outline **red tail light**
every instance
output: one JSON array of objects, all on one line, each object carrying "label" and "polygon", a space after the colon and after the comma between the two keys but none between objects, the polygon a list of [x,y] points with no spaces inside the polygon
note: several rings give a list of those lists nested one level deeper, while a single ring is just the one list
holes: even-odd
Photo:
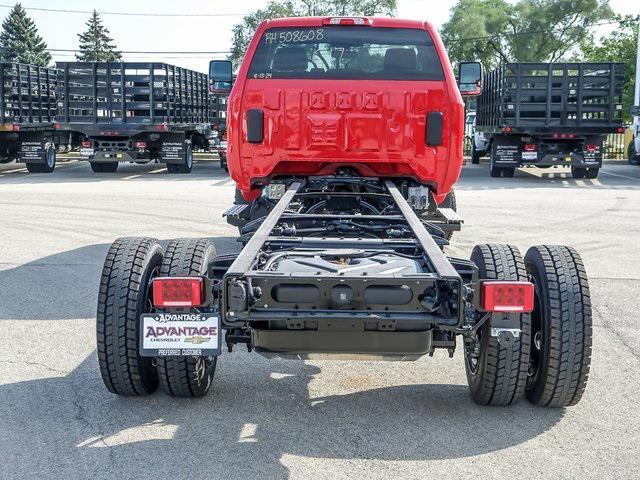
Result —
[{"label": "red tail light", "polygon": [[92,146],[92,142],[86,140],[81,142],[81,146],[84,148],[90,148]]},{"label": "red tail light", "polygon": [[481,286],[481,306],[484,311],[526,313],[533,311],[534,301],[534,287],[532,283],[524,281],[484,281]]},{"label": "red tail light", "polygon": [[593,153],[597,151],[598,149],[598,145],[596,144],[587,144],[585,147],[585,151],[589,153]]},{"label": "red tail light", "polygon": [[537,148],[536,144],[525,144],[524,147],[524,151],[531,152],[535,152]]},{"label": "red tail light", "polygon": [[512,128],[510,127],[503,127],[502,130],[503,133],[507,134],[512,132]]},{"label": "red tail light", "polygon": [[134,143],[135,148],[142,149],[146,149],[147,147],[147,142],[143,141],[138,141]]},{"label": "red tail light", "polygon": [[203,279],[199,277],[160,277],[153,280],[153,305],[160,308],[173,307],[196,307],[202,305],[203,301]]},{"label": "red tail light", "polygon": [[618,127],[616,130],[617,133],[624,133],[625,131],[626,130],[622,127]]}]

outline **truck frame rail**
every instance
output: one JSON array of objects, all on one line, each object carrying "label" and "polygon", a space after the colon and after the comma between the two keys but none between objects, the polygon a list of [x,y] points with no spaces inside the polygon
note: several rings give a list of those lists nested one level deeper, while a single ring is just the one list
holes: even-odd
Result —
[{"label": "truck frame rail", "polygon": [[[338,354],[343,350],[352,352],[354,347],[363,354],[380,354],[405,358],[422,355],[431,351],[433,329],[440,330],[450,343],[455,341],[445,333],[461,326],[464,320],[464,304],[463,285],[472,281],[475,270],[470,261],[447,258],[440,247],[446,243],[442,230],[420,219],[404,197],[409,187],[404,183],[335,176],[297,180],[269,185],[269,196],[279,200],[226,270],[220,284],[220,312],[223,326],[230,331],[231,343],[237,342],[242,330],[249,326],[251,337],[244,340],[265,355],[281,355]],[[335,329],[342,332],[340,345],[335,343]]]}]

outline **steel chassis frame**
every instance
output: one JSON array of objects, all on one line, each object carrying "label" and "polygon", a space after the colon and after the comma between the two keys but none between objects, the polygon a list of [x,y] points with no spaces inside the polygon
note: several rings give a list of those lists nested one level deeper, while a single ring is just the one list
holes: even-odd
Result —
[{"label": "steel chassis frame", "polygon": [[[289,322],[293,329],[304,328],[304,321],[345,323],[351,321],[405,322],[405,325],[418,325],[418,331],[403,331],[402,334],[445,332],[451,336],[440,346],[452,349],[455,345],[454,335],[461,332],[470,305],[468,297],[472,294],[472,285],[477,279],[477,268],[468,260],[448,258],[404,197],[397,185],[391,180],[381,180],[382,195],[395,204],[396,213],[388,215],[349,215],[332,213],[318,214],[291,213],[288,209],[292,202],[309,194],[305,189],[314,179],[290,179],[284,193],[223,274],[224,267],[210,267],[209,276],[215,276],[212,270],[217,269],[220,282],[217,288],[217,300],[223,328],[227,329],[227,344],[251,343],[246,331],[254,328],[250,325],[265,325],[272,321]],[[388,251],[398,251],[404,248],[413,248],[421,252],[429,271],[418,274],[391,275],[356,277],[327,275],[320,278],[303,274],[284,274],[255,268],[258,255],[266,249],[270,251],[286,251],[297,246],[306,249],[316,249],[320,252],[335,249],[355,248]],[[372,304],[362,308],[328,308],[326,304],[293,305],[277,301],[271,292],[274,286],[284,284],[318,285],[324,295],[337,285],[348,285],[355,291],[354,296],[362,298],[364,289],[371,285],[401,286],[412,290],[412,301],[406,306],[396,309]],[[402,222],[413,232],[411,238],[309,238],[278,235],[273,232],[280,221],[337,219],[371,221]],[[429,308],[420,298],[419,292],[442,291],[441,303],[449,303],[450,309]],[[230,306],[238,296],[246,295],[247,301],[240,309]],[[260,290],[259,299],[251,304],[251,296],[256,289]],[[430,338],[429,345],[430,350],[437,341]],[[370,185],[371,179],[361,179]],[[245,335],[239,334],[245,328]]]}]

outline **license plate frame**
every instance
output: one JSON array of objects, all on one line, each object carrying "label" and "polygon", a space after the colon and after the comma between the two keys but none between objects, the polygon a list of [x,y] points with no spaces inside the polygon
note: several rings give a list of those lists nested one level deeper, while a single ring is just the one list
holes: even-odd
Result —
[{"label": "license plate frame", "polygon": [[157,357],[172,356],[176,357],[195,356],[218,356],[221,352],[221,323],[219,314],[215,313],[145,313],[140,316],[140,334],[139,351],[141,357]]}]

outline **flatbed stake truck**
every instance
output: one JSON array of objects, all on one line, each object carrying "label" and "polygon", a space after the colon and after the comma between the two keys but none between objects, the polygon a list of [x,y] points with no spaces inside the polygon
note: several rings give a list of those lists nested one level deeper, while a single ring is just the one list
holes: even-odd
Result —
[{"label": "flatbed stake truck", "polygon": [[[448,225],[461,223],[453,210],[443,205],[462,168],[463,106],[461,94],[477,95],[482,72],[479,63],[462,63],[457,81],[439,36],[429,22],[369,17],[312,17],[263,21],[250,44],[228,100],[228,167],[239,193],[227,217],[234,221],[248,212],[243,230],[244,249],[235,255],[217,255],[207,239],[176,239],[163,248],[156,239],[142,237],[117,239],[108,251],[100,282],[97,315],[97,352],[102,379],[109,392],[124,396],[148,395],[159,387],[172,396],[201,397],[212,388],[217,362],[239,345],[265,356],[304,359],[326,358],[409,361],[444,349],[449,355],[461,348],[472,399],[481,405],[510,405],[525,397],[536,405],[558,407],[576,404],[584,394],[591,354],[591,303],[585,269],[577,251],[565,246],[534,246],[523,257],[517,248],[504,244],[480,244],[467,260],[446,255]],[[231,64],[212,61],[213,81],[232,82]]]},{"label": "flatbed stake truck", "polygon": [[34,173],[50,173],[54,170],[56,162],[56,153],[55,144],[59,135],[60,126],[56,119],[59,101],[58,94],[59,78],[55,69],[16,63],[0,63],[0,163],[7,163],[13,161],[24,163],[28,171]]},{"label": "flatbed stake truck", "polygon": [[478,164],[483,155],[489,155],[489,172],[492,177],[512,177],[517,167],[530,166],[545,168],[561,166],[570,167],[573,178],[596,178],[602,164],[607,134],[624,133],[622,122],[623,63],[508,63],[488,73],[484,80],[482,92],[477,101],[476,125],[472,145],[472,163]]},{"label": "flatbed stake truck", "polygon": [[209,80],[208,75],[162,63],[114,62],[58,62],[58,66],[64,79],[63,110],[59,116],[63,130],[70,132],[73,146],[78,149],[82,158],[89,161],[94,172],[116,172],[119,162],[146,163],[153,161],[166,164],[169,173],[190,173],[193,166],[193,150],[197,148],[207,148],[211,128],[210,115]]}]

